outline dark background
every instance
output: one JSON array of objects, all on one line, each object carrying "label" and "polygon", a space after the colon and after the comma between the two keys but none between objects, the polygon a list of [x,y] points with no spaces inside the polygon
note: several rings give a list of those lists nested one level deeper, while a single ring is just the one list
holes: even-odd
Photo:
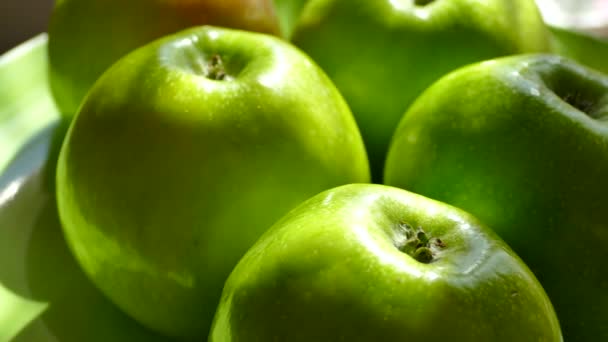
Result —
[{"label": "dark background", "polygon": [[41,32],[47,31],[48,21],[55,0],[0,0],[0,54]]}]

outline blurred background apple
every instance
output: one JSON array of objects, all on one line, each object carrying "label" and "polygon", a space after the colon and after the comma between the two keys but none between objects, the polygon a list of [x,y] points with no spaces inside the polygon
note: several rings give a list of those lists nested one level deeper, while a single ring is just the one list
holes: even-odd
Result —
[{"label": "blurred background apple", "polygon": [[[55,0],[0,0],[0,54],[38,33],[46,31],[50,14]],[[593,33],[601,36],[608,37],[608,0],[536,0],[546,22],[554,26],[574,28]]]}]

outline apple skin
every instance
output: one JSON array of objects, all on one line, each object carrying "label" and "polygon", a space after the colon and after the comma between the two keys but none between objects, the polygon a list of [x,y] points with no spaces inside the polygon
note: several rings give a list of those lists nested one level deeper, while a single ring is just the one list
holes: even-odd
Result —
[{"label": "apple skin", "polygon": [[[397,188],[373,184],[350,184],[325,191],[302,204],[277,222],[243,257],[227,280],[209,340],[213,342],[244,341],[539,341],[562,341],[559,325],[549,299],[532,273],[507,245],[488,228],[471,216],[456,208]],[[419,262],[399,248],[404,239],[403,223],[418,227],[443,241],[444,247],[435,251],[434,260],[429,263]]]},{"label": "apple skin", "polygon": [[272,0],[192,0],[188,1],[170,0],[57,0],[52,14],[49,27],[49,62],[50,82],[52,93],[64,117],[72,119],[86,93],[101,74],[117,60],[134,49],[161,37],[187,28],[204,24],[235,28],[275,34],[279,35],[279,21],[275,13]]},{"label": "apple skin", "polygon": [[608,277],[604,263],[608,258],[608,195],[608,119],[608,77],[561,57],[548,55],[529,55],[494,60],[461,69],[442,78],[421,95],[403,117],[390,148],[386,166],[385,183],[415,192],[466,210],[493,228],[527,264],[543,285],[556,309],[566,341],[608,341]]},{"label": "apple skin", "polygon": [[[203,27],[185,31],[145,46],[122,59],[104,74],[91,90],[68,132],[61,150],[57,172],[58,209],[68,244],[90,278],[112,301],[144,325],[171,336],[198,339],[206,337],[226,278],[239,259],[264,231],[289,210],[320,191],[342,184],[369,181],[369,169],[362,140],[347,105],[329,79],[308,57],[284,41],[268,35],[210,27]],[[215,56],[222,57],[225,77],[220,81],[204,71],[214,65]]]},{"label": "apple skin", "polygon": [[444,74],[466,64],[500,56],[529,52],[544,52],[549,50],[549,35],[533,0],[436,0],[426,5],[413,5],[414,1],[374,0],[310,0],[305,7],[295,31],[293,41],[319,64],[334,82],[349,104],[362,133],[370,159],[373,181],[380,182],[388,145],[402,115],[416,97],[427,87]]},{"label": "apple skin", "polygon": [[601,38],[593,36],[591,34],[558,27],[549,27],[552,35],[552,49],[553,53],[561,55],[602,72],[608,74],[608,37]]},{"label": "apple skin", "polygon": [[274,5],[279,22],[282,37],[287,40],[290,40],[293,33],[294,28],[297,23],[302,10],[305,5],[309,0],[273,0]]}]

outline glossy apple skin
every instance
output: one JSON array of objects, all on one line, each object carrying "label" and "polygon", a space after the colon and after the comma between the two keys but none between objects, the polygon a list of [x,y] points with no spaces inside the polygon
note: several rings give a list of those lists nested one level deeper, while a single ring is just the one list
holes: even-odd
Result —
[{"label": "glossy apple skin", "polygon": [[[227,280],[210,337],[211,342],[246,341],[547,341],[561,341],[560,328],[550,302],[534,275],[500,238],[473,217],[458,209],[400,189],[374,184],[351,184],[325,191],[302,204],[280,220],[248,251]],[[442,240],[445,246],[430,264],[420,263],[396,247],[403,236],[399,226],[404,222],[422,228],[429,234]]]},{"label": "glossy apple skin", "polygon": [[373,181],[380,182],[388,145],[402,115],[419,93],[444,74],[463,65],[499,56],[528,52],[543,52],[549,49],[548,34],[533,0],[436,0],[425,6],[415,6],[412,1],[376,0],[310,0],[304,9],[302,16],[294,34],[293,41],[316,61],[328,74],[348,102],[361,130],[370,160]]},{"label": "glossy apple skin", "polygon": [[[392,142],[387,161],[385,182],[450,204],[468,211],[493,228],[518,254],[536,275],[551,299],[560,320],[566,341],[608,341],[608,274],[604,263],[608,260],[608,195],[608,120],[608,78],[560,57],[548,55],[530,55],[486,62],[462,69],[444,77],[425,92],[404,116]],[[587,113],[576,108],[586,107]]]},{"label": "glossy apple skin", "polygon": [[[311,196],[331,187],[348,183],[369,181],[369,171],[363,143],[349,108],[326,75],[306,56],[285,42],[267,35],[209,27],[204,27],[182,32],[139,49],[116,64],[96,83],[70,128],[61,151],[57,172],[58,209],[68,243],[84,270],[97,286],[122,309],[147,326],[171,336],[200,339],[206,337],[225,280],[237,261],[264,231],[289,210]],[[214,55],[223,56],[226,75],[224,81],[207,78],[201,73]]]},{"label": "glossy apple skin", "polygon": [[275,34],[279,34],[279,23],[271,0],[191,0],[187,1],[179,0],[58,0],[52,13],[49,29],[49,68],[52,93],[63,115],[68,119],[73,117],[86,93],[101,74],[121,57],[135,49],[163,36],[194,26],[207,24]]}]

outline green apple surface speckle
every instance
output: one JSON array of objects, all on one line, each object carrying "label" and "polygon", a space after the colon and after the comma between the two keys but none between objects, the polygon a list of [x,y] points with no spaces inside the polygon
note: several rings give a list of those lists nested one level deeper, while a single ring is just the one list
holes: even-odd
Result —
[{"label": "green apple surface speckle", "polygon": [[421,95],[403,118],[392,142],[386,166],[385,182],[456,206],[473,214],[491,227],[511,246],[533,271],[549,295],[558,315],[566,340],[579,341],[608,340],[608,275],[604,264],[608,257],[608,177],[608,77],[561,57],[549,55],[528,55],[488,61],[461,69],[444,77]]},{"label": "green apple surface speckle", "polygon": [[178,33],[139,49],[118,62],[96,83],[73,122],[62,147],[57,174],[57,194],[60,217],[69,244],[87,274],[103,292],[125,311],[147,326],[172,336],[201,339],[206,336],[226,277],[245,251],[277,219],[302,201],[323,190],[342,184],[369,181],[368,163],[361,138],[348,107],[329,79],[308,57],[278,38],[261,34],[210,27],[202,27]]},{"label": "green apple surface speckle", "polygon": [[207,24],[275,34],[279,34],[279,23],[271,0],[143,0],[57,0],[53,11],[49,27],[49,61],[50,83],[53,95],[64,117],[70,119],[75,115],[83,99],[93,84],[103,72],[119,59],[133,50],[154,40],[193,26]]},{"label": "green apple surface speckle", "polygon": [[[549,299],[532,273],[499,237],[473,217],[458,209],[403,190],[382,185],[352,184],[332,189],[313,197],[278,221],[243,257],[228,279],[215,317],[210,342],[263,341],[321,342],[339,341],[562,341],[560,328]],[[405,247],[413,238],[412,230],[427,234],[432,246],[431,260],[416,260]]]},{"label": "green apple surface speckle", "polygon": [[341,92],[350,106],[361,130],[370,159],[373,181],[380,182],[388,145],[402,115],[416,97],[427,87],[444,74],[464,65],[494,57],[520,53],[549,51],[549,36],[533,0],[446,0],[424,1],[423,5],[411,0],[309,0],[305,6],[293,38],[294,43],[305,51],[325,70]]}]

